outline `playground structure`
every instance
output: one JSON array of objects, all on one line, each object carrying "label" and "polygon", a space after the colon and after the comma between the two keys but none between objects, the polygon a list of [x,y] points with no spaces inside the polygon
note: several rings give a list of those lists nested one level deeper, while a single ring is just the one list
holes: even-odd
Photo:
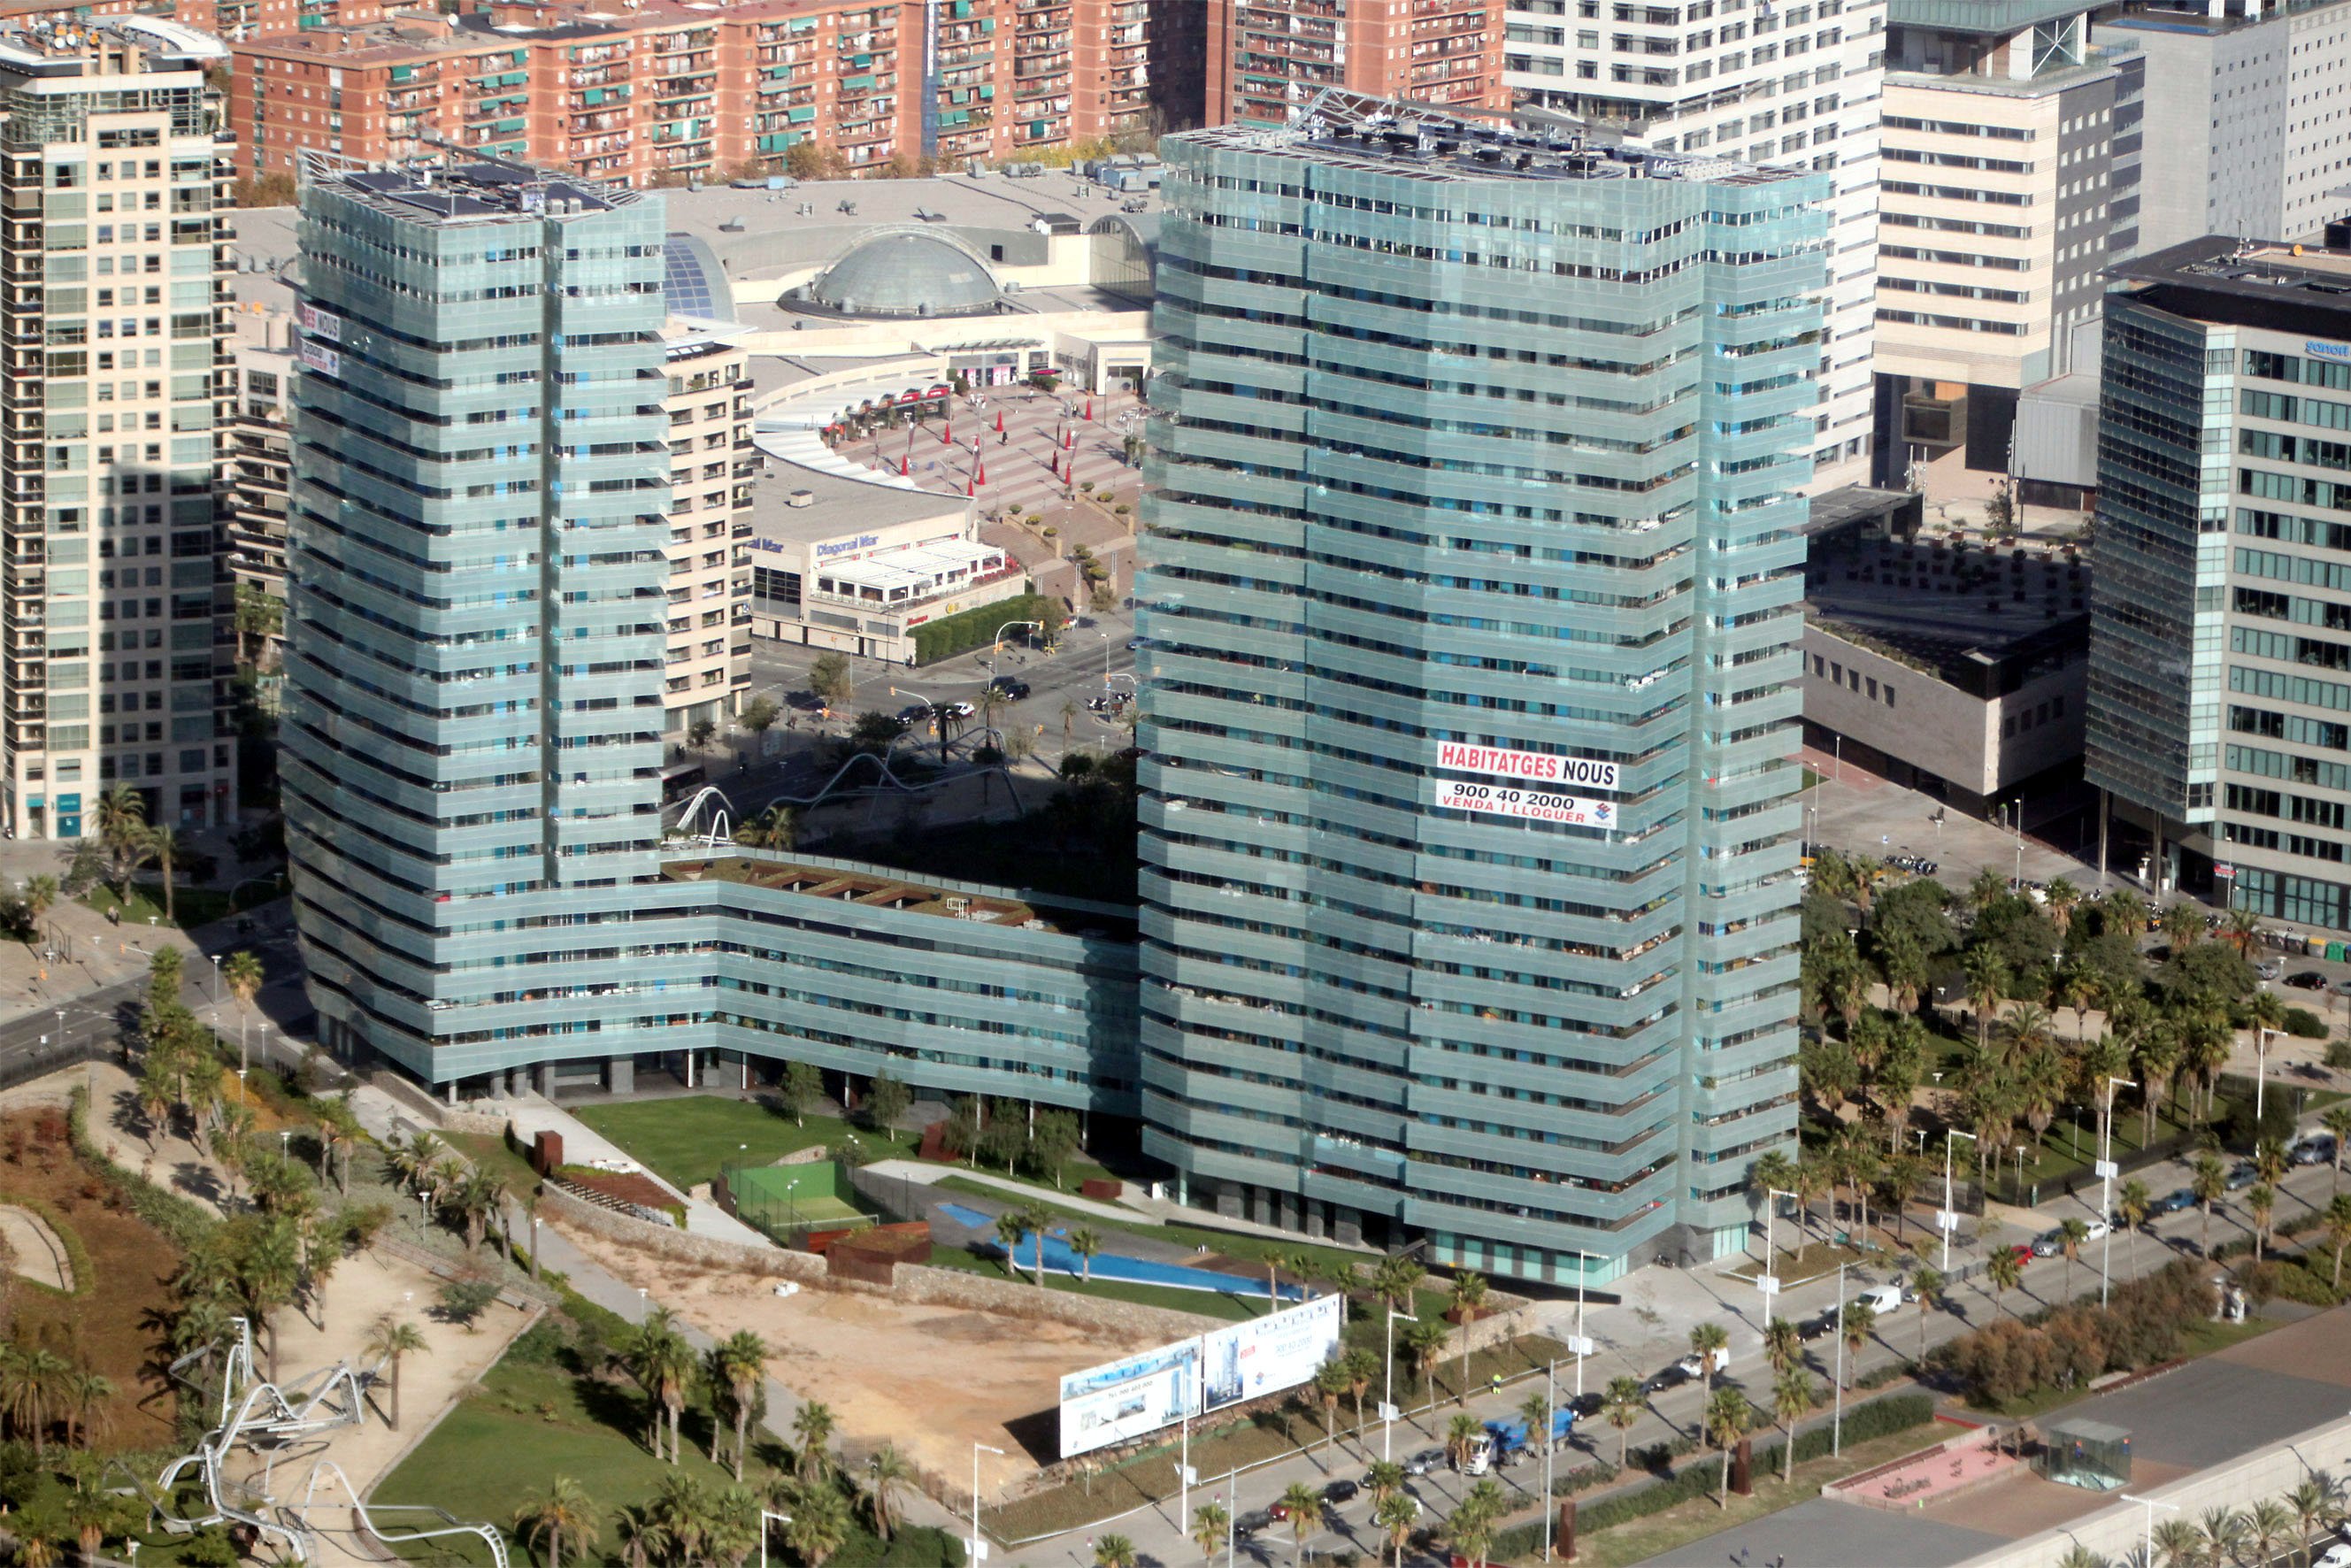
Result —
[{"label": "playground structure", "polygon": [[[491,1525],[464,1521],[431,1505],[369,1505],[337,1462],[323,1454],[332,1432],[366,1422],[368,1390],[383,1369],[340,1362],[281,1385],[262,1378],[256,1373],[250,1324],[240,1317],[222,1342],[202,1347],[172,1363],[169,1374],[191,1395],[213,1402],[215,1424],[192,1453],[171,1461],[152,1489],[138,1481],[116,1490],[142,1498],[156,1526],[176,1536],[217,1524],[248,1534],[254,1550],[273,1543],[282,1562],[310,1564],[375,1561],[381,1553],[367,1550],[369,1537],[396,1551],[406,1543],[468,1534],[486,1543],[492,1568],[510,1568],[502,1535]],[[309,1461],[298,1488],[280,1490],[278,1470]],[[221,1378],[216,1392],[199,1380],[201,1370],[217,1358]],[[325,1509],[349,1511],[349,1526],[329,1524],[318,1514]],[[201,1506],[187,1510],[189,1478],[194,1480]],[[348,1501],[329,1501],[338,1489]]]}]

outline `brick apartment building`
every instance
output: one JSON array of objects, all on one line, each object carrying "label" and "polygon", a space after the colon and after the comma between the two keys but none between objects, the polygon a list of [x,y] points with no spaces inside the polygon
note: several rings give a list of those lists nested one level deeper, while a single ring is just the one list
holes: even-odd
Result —
[{"label": "brick apartment building", "polygon": [[1504,0],[1207,0],[1205,121],[1279,124],[1326,87],[1463,109],[1508,109],[1510,100],[1503,81]]},{"label": "brick apartment building", "polygon": [[753,162],[778,170],[789,149],[806,140],[837,154],[852,172],[884,169],[894,160],[1017,159],[1140,125],[1147,105],[1146,0],[766,0],[721,7],[664,0],[626,0],[611,8],[503,0],[458,17],[409,9],[371,14],[378,0],[217,0],[265,12],[262,32],[235,44],[230,110],[242,173],[291,172],[297,153],[308,149],[371,161],[426,155],[437,142],[642,184],[729,175]]}]

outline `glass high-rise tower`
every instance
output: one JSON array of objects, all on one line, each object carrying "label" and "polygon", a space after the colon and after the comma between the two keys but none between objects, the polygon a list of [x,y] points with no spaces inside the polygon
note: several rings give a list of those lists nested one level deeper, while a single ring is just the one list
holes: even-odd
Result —
[{"label": "glass high-rise tower", "polygon": [[300,226],[302,294],[288,532],[287,687],[281,768],[303,947],[324,1043],[342,1055],[381,1052],[433,1082],[516,1062],[595,1052],[620,984],[614,928],[659,872],[659,804],[670,492],[661,199],[503,162],[381,172],[319,160],[306,169]]},{"label": "glass high-rise tower", "polygon": [[1182,1172],[1188,1201],[1322,1235],[1426,1238],[1437,1260],[1525,1279],[1603,1281],[1656,1255],[1708,1258],[1744,1241],[1752,1159],[1791,1143],[1796,1116],[1798,576],[1823,337],[1817,286],[1829,229],[1827,176],[1528,137],[1333,94],[1288,131],[1214,130],[1169,138],[1159,273],[1159,358],[1141,586],[1145,653],[1142,1058],[1145,1148]]}]

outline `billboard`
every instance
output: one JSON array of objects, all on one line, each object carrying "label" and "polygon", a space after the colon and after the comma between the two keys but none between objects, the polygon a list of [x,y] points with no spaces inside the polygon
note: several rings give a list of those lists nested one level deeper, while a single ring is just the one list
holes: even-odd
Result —
[{"label": "billboard", "polygon": [[1619,787],[1619,765],[1601,759],[1471,745],[1449,741],[1437,744],[1437,767],[1612,791]]},{"label": "billboard", "polygon": [[1061,1455],[1066,1458],[1134,1438],[1197,1412],[1199,1340],[1191,1339],[1062,1376],[1060,1401]]},{"label": "billboard", "polygon": [[1521,789],[1507,786],[1474,784],[1452,779],[1436,779],[1433,808],[1473,811],[1521,819],[1614,829],[1617,814],[1610,802],[1542,791]]},{"label": "billboard", "polygon": [[1205,1392],[1198,1408],[1204,1413],[1308,1383],[1339,1348],[1345,1305],[1343,1294],[1322,1295],[1290,1308],[1206,1334],[1199,1340]]}]

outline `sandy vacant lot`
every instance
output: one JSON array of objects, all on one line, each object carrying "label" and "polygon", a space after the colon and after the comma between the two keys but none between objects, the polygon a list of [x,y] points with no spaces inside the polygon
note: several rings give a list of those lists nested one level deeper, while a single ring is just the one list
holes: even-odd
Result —
[{"label": "sandy vacant lot", "polygon": [[982,1454],[981,1486],[989,1493],[1030,1474],[1056,1445],[1058,1390],[1061,1375],[1150,1347],[1155,1341],[953,1308],[904,1305],[871,1295],[809,1291],[781,1300],[773,1293],[777,1278],[671,1262],[569,1228],[564,1234],[610,1271],[717,1338],[748,1328],[775,1349],[769,1370],[789,1390],[828,1404],[837,1415],[842,1442],[863,1448],[893,1441],[923,1469],[967,1490],[974,1441],[1004,1448],[1004,1457]]}]

